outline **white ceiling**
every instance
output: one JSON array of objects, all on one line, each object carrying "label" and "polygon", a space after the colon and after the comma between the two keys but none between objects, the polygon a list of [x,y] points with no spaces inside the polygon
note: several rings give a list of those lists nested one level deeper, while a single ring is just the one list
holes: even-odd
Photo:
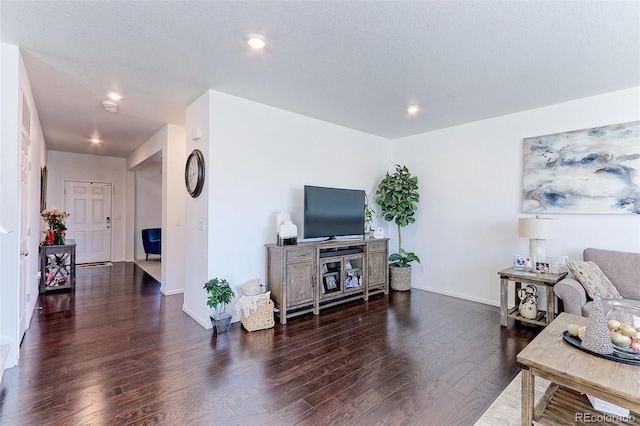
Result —
[{"label": "white ceiling", "polygon": [[[640,1],[230,1],[220,2],[8,1],[0,1],[1,41],[21,47],[49,149],[125,157],[167,123],[185,125],[185,108],[209,88],[391,139],[640,85]],[[117,114],[105,112],[101,104],[110,89],[125,94]],[[265,52],[250,51],[243,41],[249,33],[262,33],[270,42]],[[422,107],[418,116],[408,117],[404,108],[415,101]],[[105,139],[99,147],[86,141],[95,135]]]}]

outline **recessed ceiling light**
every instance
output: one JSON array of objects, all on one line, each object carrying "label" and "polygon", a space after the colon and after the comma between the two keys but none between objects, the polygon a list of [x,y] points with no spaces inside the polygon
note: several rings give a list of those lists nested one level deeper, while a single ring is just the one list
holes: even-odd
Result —
[{"label": "recessed ceiling light", "polygon": [[92,138],[89,140],[93,143],[100,143],[101,141],[100,139],[96,138]]},{"label": "recessed ceiling light", "polygon": [[410,114],[415,114],[420,111],[420,107],[416,105],[412,105],[408,107],[407,108],[407,112]]},{"label": "recessed ceiling light", "polygon": [[120,100],[122,99],[122,95],[120,93],[114,92],[108,92],[107,96],[111,99],[114,100]]},{"label": "recessed ceiling light", "polygon": [[252,34],[247,37],[247,42],[249,46],[255,49],[262,49],[266,46],[267,42],[266,38],[264,36],[257,34]]}]

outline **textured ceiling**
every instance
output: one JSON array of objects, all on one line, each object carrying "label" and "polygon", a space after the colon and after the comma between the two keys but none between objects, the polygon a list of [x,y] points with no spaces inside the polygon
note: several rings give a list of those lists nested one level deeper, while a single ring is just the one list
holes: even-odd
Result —
[{"label": "textured ceiling", "polygon": [[[49,149],[125,157],[167,123],[185,125],[185,108],[209,88],[391,139],[640,85],[640,1],[587,1],[382,1],[197,2],[193,1],[140,2],[1,1],[0,6],[1,41],[21,47]],[[118,114],[106,113],[101,104],[108,90],[121,91],[124,95]],[[249,51],[243,41],[249,33],[263,33],[270,42],[264,52]],[[416,117],[406,117],[406,105],[415,102],[422,106]],[[105,139],[99,146],[89,144],[86,139],[95,135]]]}]

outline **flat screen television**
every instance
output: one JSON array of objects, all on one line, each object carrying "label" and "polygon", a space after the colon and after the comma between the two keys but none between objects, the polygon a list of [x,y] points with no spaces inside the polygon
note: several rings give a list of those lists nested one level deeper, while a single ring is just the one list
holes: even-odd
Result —
[{"label": "flat screen television", "polygon": [[323,187],[304,185],[304,212],[303,216],[304,226],[304,238],[325,238],[334,239],[338,237],[363,236],[364,230],[365,190],[359,190]]}]

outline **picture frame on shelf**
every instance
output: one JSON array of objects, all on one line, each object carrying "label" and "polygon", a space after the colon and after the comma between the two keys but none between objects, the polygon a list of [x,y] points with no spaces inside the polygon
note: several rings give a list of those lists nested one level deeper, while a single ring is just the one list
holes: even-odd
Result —
[{"label": "picture frame on shelf", "polygon": [[331,274],[324,277],[323,282],[324,289],[326,293],[333,292],[338,290],[338,273],[333,273],[335,274]]},{"label": "picture frame on shelf", "polygon": [[352,269],[351,261],[349,260],[345,260],[345,269]]},{"label": "picture frame on shelf", "polygon": [[356,273],[352,272],[348,272],[345,281],[345,287],[348,288],[356,288],[360,286],[360,283],[359,278]]},{"label": "picture frame on shelf", "polygon": [[513,265],[514,270],[527,270],[531,269],[531,259],[527,256],[519,254],[515,254],[514,257],[514,261]]},{"label": "picture frame on shelf", "polygon": [[546,259],[540,261],[536,261],[535,267],[535,271],[539,273],[549,273],[550,271],[552,260],[551,258],[544,258]]},{"label": "picture frame on shelf", "polygon": [[323,263],[321,267],[322,271],[322,274],[324,274],[328,273],[328,267],[326,263]]}]

